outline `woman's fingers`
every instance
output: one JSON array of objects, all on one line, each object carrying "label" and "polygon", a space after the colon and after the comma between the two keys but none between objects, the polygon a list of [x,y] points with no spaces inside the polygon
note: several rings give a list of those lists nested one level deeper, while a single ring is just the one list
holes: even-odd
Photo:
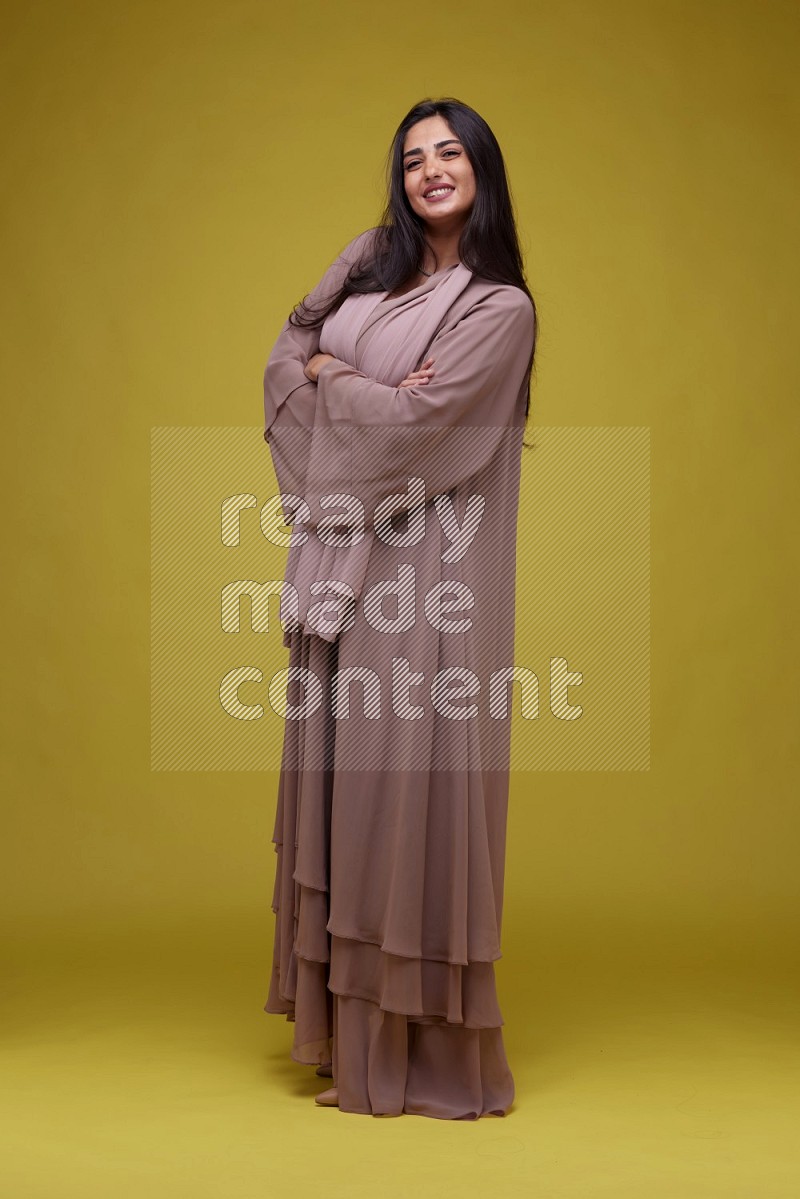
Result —
[{"label": "woman's fingers", "polygon": [[429,357],[421,368],[413,372],[397,386],[399,387],[410,386],[422,383],[427,383],[429,379],[434,373],[431,365],[435,359]]},{"label": "woman's fingers", "polygon": [[433,372],[426,372],[421,371],[409,376],[398,385],[399,387],[410,386],[421,384],[426,384]]}]

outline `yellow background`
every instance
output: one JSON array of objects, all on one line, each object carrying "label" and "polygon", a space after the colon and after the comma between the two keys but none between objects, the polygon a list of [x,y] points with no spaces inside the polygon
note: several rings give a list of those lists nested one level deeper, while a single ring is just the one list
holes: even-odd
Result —
[{"label": "yellow background", "polygon": [[[488,1194],[591,1197],[796,1196],[800,1177],[792,1136],[798,1116],[796,711],[797,250],[798,18],[796,4],[627,0],[409,6],[33,2],[6,14],[0,72],[5,104],[2,157],[5,545],[4,760],[8,806],[2,875],[8,967],[3,1025],[7,1194],[16,1196],[263,1195]],[[650,771],[521,773],[513,782],[499,989],[518,1101],[506,1121],[370,1120],[313,1105],[326,1082],[288,1059],[291,1025],[262,1012],[271,960],[275,776],[259,772],[151,773],[149,747],[149,444],[153,426],[260,426],[262,366],[285,315],[348,240],[379,217],[385,152],[401,115],[425,96],[457,96],[486,116],[506,155],[541,332],[532,426],[649,426],[652,446],[652,746]],[[537,559],[521,542],[522,585]]]}]

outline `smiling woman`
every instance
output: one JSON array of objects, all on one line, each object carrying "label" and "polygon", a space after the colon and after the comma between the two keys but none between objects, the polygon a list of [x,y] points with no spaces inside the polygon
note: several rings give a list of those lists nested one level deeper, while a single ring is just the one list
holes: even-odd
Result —
[{"label": "smiling woman", "polygon": [[459,233],[474,203],[476,192],[475,174],[463,144],[453,133],[442,114],[436,113],[417,122],[405,139],[423,143],[404,150],[402,156],[405,193],[411,210],[425,222],[432,222],[427,227],[427,243],[431,270],[420,267],[421,274],[430,276],[434,271],[459,262]]},{"label": "smiling woman", "polygon": [[[428,178],[429,171],[425,170],[424,148],[418,147],[405,151],[403,157],[406,182],[406,193],[414,211],[416,200],[421,199],[426,205],[437,204],[452,198],[462,207],[471,207],[475,196],[475,179],[473,169],[458,138],[446,137],[433,143],[433,149],[438,155],[438,160],[442,165],[442,177]],[[442,118],[438,116],[419,123],[418,136],[436,136],[446,125]],[[454,212],[454,206],[448,206],[448,213]]]},{"label": "smiling woman", "polygon": [[[480,703],[475,719],[449,701],[470,696],[479,680],[501,679],[506,691],[514,650],[516,532],[522,447],[537,329],[536,312],[524,275],[502,156],[490,127],[472,108],[452,99],[423,101],[405,116],[393,138],[389,159],[389,199],[381,223],[352,239],[280,331],[264,372],[265,431],[292,535],[285,575],[284,645],[289,649],[289,704],[303,703],[302,679],[318,678],[320,702],[311,721],[287,719],[273,838],[277,858],[273,903],[276,919],[272,977],[265,1009],[294,1022],[292,1058],[333,1076],[334,1084],[316,1102],[353,1113],[464,1119],[507,1114],[515,1095],[505,1051],[493,966],[500,952],[508,794],[509,724]],[[469,617],[384,619],[365,602],[389,580],[412,579],[421,595],[454,593]],[[365,678],[390,691],[401,663],[408,663],[406,711],[357,709],[361,719],[336,719],[336,678]],[[391,537],[368,525],[360,537],[318,535],[331,522],[330,499],[371,514],[388,499],[393,515],[407,523]],[[420,703],[417,665],[429,690],[432,674],[442,679],[438,702]],[[454,541],[469,530],[468,552],[454,553]]]}]

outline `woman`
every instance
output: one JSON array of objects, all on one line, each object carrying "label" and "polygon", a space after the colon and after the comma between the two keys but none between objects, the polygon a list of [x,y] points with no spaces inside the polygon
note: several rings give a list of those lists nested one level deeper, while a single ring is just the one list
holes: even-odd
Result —
[{"label": "woman", "polygon": [[490,128],[472,108],[450,99],[420,102],[401,122],[390,150],[389,202],[380,224],[350,241],[297,313],[290,314],[269,357],[264,376],[265,428],[292,537],[281,604],[284,645],[290,649],[284,746],[273,840],[278,854],[272,907],[276,918],[272,979],[265,1009],[294,1021],[293,1058],[334,1079],[316,1101],[350,1113],[463,1119],[507,1114],[515,1089],[504,1049],[494,970],[500,951],[509,761],[508,702],[513,665],[515,552],[520,463],[537,329],[536,310],[524,278],[502,155]]}]

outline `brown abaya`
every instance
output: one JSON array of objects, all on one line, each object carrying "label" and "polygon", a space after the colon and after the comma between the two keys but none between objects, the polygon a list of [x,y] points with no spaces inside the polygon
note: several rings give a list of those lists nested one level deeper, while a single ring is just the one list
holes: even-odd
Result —
[{"label": "brown abaya", "polygon": [[[265,427],[286,516],[297,536],[289,551],[281,610],[289,656],[288,709],[273,839],[277,857],[272,907],[276,917],[272,976],[265,1009],[294,1023],[293,1059],[304,1064],[332,1063],[340,1111],[375,1115],[409,1113],[458,1120],[508,1112],[515,1087],[505,1054],[494,970],[500,951],[508,790],[510,675],[513,665],[516,531],[521,447],[535,314],[521,289],[479,278],[457,263],[398,298],[382,294],[350,296],[319,329],[284,324],[264,373]],[[312,302],[334,293],[357,258],[370,252],[374,231],[368,229],[345,248],[311,295]],[[432,382],[402,389],[397,384],[428,357],[435,358]],[[302,369],[317,351],[333,354],[312,384]]]}]

